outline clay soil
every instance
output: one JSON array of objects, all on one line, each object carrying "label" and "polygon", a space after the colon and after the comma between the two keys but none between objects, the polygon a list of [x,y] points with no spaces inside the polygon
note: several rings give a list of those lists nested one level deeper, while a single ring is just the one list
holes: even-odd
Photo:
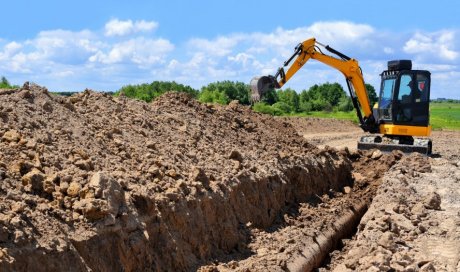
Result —
[{"label": "clay soil", "polygon": [[53,96],[44,88],[27,84],[19,90],[0,90],[0,271],[7,271],[259,271],[360,270],[453,271],[458,270],[460,222],[458,132],[435,132],[433,137],[435,157],[431,158],[397,152],[383,154],[378,151],[358,152],[354,148],[359,130],[353,123],[328,119],[276,118],[256,113],[234,102],[227,106],[201,104],[184,94],[168,93],[151,104],[122,97],[114,97],[88,90],[68,98]]}]

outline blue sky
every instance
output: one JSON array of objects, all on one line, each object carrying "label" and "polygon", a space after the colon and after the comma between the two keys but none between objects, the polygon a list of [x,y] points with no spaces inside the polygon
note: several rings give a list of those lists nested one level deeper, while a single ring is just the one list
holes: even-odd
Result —
[{"label": "blue sky", "polygon": [[[4,75],[12,82],[19,85],[26,81],[33,81],[54,91],[78,91],[88,88],[103,91],[115,91],[123,85],[148,82],[155,80],[172,80],[198,88],[216,80],[234,80],[248,82],[253,76],[273,73],[291,53],[296,44],[311,37],[359,60],[364,72],[365,81],[379,88],[379,73],[385,68],[387,60],[398,59],[412,59],[414,68],[431,70],[432,74],[432,97],[460,98],[460,21],[458,15],[460,5],[455,1],[387,1],[383,2],[357,1],[252,1],[248,0],[220,1],[203,0],[187,1],[172,0],[164,1],[30,1],[16,0],[2,3],[2,15],[0,21],[0,75]],[[286,85],[299,91],[324,82],[344,82],[341,74],[312,60]]]}]

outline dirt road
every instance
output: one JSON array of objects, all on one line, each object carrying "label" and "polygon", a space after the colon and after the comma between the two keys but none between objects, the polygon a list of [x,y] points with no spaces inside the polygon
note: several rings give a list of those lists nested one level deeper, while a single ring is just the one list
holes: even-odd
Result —
[{"label": "dirt road", "polygon": [[[286,118],[286,122],[288,122],[295,127],[299,135],[301,135],[310,142],[320,147],[328,146],[340,149],[346,147],[352,150],[356,150],[358,137],[366,134],[357,125],[350,121],[332,119],[316,118]],[[433,157],[439,158],[440,157],[453,161],[460,160],[460,131],[451,131],[435,130],[430,137],[433,142]]]}]

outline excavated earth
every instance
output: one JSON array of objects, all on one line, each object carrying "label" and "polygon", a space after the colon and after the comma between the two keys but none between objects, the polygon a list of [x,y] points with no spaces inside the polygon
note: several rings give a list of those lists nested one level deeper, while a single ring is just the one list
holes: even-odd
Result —
[{"label": "excavated earth", "polygon": [[353,182],[351,174],[352,163],[345,152],[318,149],[299,136],[291,125],[281,120],[252,112],[249,108],[233,103],[225,107],[202,104],[184,94],[170,93],[150,104],[121,97],[116,98],[89,90],[68,98],[53,96],[45,88],[26,84],[20,90],[0,90],[0,119],[0,271],[102,271],[193,270],[223,256],[250,252],[251,231],[274,228],[301,203],[320,203],[326,194],[335,195]]},{"label": "excavated earth", "polygon": [[408,271],[459,270],[459,176],[458,149],[452,148],[451,131],[438,137],[438,143],[445,141],[446,145],[434,146],[438,158],[425,158],[414,154],[407,157],[399,152],[384,154],[378,151],[358,152],[353,147],[360,132],[353,123],[321,119],[276,118],[256,113],[234,102],[227,106],[202,104],[184,94],[168,93],[151,104],[87,90],[68,98],[51,95],[44,87],[26,84],[19,90],[0,90],[0,271],[286,271],[335,270]]},{"label": "excavated earth", "polygon": [[[319,271],[460,271],[460,150],[460,131],[441,131],[432,132],[433,148],[433,156],[425,157],[415,154],[404,157],[386,172],[369,209],[361,220],[356,234],[350,239],[342,239],[342,248],[332,252]],[[356,149],[356,139],[363,134],[356,125],[345,121],[317,119],[313,118],[292,118],[288,120],[305,139],[312,139],[313,134],[318,146],[347,146],[351,150]],[[339,138],[336,133],[341,133]]]}]

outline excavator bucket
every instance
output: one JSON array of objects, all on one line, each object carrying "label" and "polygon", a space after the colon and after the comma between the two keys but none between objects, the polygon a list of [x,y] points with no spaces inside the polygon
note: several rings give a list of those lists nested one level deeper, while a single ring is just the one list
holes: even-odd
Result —
[{"label": "excavator bucket", "polygon": [[276,84],[276,83],[275,79],[271,76],[262,76],[260,77],[255,77],[251,80],[250,84],[251,92],[251,100],[254,102],[260,101],[264,94],[271,89],[275,88]]}]

